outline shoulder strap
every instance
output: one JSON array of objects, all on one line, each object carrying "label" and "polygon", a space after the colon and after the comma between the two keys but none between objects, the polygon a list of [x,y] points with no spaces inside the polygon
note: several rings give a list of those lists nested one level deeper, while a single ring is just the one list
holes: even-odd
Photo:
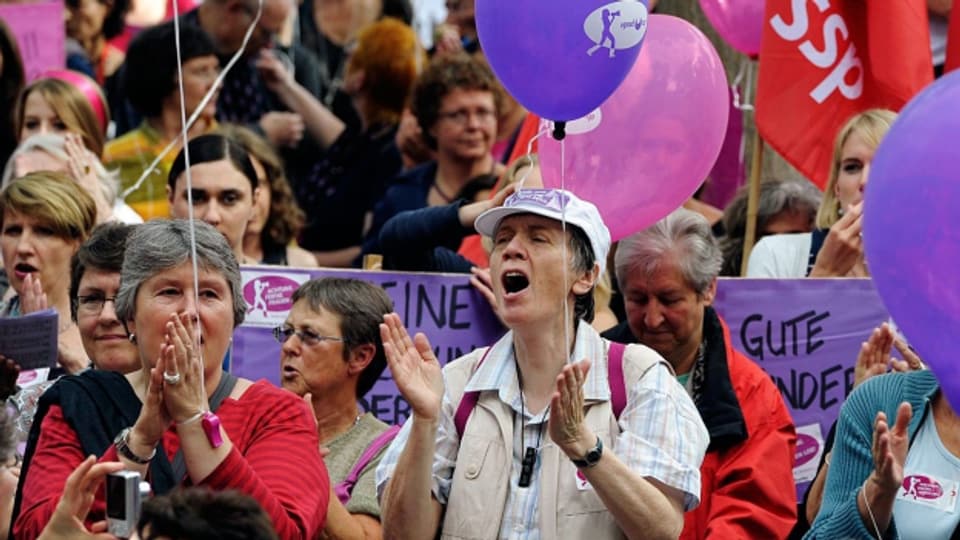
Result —
[{"label": "shoulder strap", "polygon": [[[479,400],[480,395],[480,391],[472,391],[463,393],[454,417],[454,423],[457,431],[458,439],[462,439],[468,419]],[[473,373],[477,371],[486,358],[492,346],[491,345],[484,353],[474,368]]]},{"label": "shoulder strap", "polygon": [[626,346],[624,344],[611,341],[608,351],[608,382],[611,393],[611,404],[615,418],[619,420],[620,415],[626,406],[627,397],[623,367],[623,357]]},{"label": "shoulder strap", "polygon": [[[230,372],[224,371],[216,388],[210,397],[209,402],[211,411],[215,412],[226,398],[231,394],[238,380],[236,376],[232,375]],[[175,481],[178,482],[182,481],[186,472],[185,457],[184,459],[182,447],[176,452],[172,464]]]},{"label": "shoulder strap", "polygon": [[363,471],[380,451],[392,441],[400,430],[400,426],[391,426],[372,441],[361,455],[350,471],[346,478],[335,486],[334,491],[341,503],[346,505],[352,495],[352,491],[360,476]]}]

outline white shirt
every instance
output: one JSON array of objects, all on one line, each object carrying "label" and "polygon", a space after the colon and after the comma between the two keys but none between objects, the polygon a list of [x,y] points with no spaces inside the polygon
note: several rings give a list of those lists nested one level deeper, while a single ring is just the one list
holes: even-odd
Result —
[{"label": "white shirt", "polygon": [[812,238],[811,233],[792,233],[767,236],[763,238],[753,247],[748,262],[746,277],[755,278],[802,278],[806,277]]},{"label": "white shirt", "polygon": [[927,414],[909,450],[904,468],[904,481],[896,496],[894,507],[894,516],[899,537],[905,540],[916,539],[949,539],[960,521],[960,513],[957,502],[960,485],[960,460],[947,450],[938,434],[931,409]]}]

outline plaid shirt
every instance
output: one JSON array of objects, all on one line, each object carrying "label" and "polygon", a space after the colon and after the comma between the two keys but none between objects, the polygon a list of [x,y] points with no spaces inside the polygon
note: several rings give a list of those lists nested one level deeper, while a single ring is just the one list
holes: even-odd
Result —
[{"label": "plaid shirt", "polygon": [[[621,431],[613,444],[612,453],[640,476],[653,478],[684,493],[684,510],[691,510],[699,504],[700,484],[699,468],[709,442],[709,436],[692,401],[666,365],[660,364],[629,386],[627,404],[618,421]],[[549,410],[534,416],[524,409],[523,430],[514,429],[513,463],[507,501],[500,523],[500,538],[531,540],[539,539],[540,459],[536,460],[532,483],[526,489],[518,486],[522,457],[527,446],[552,444],[546,426]],[[483,363],[470,378],[464,391],[496,391],[500,400],[514,410],[515,424],[521,413],[521,399],[512,344],[513,334],[509,332],[493,346]],[[433,467],[433,494],[442,505],[447,503],[459,447],[454,418],[459,402],[453,403],[449,394],[445,392],[437,435]],[[570,360],[590,358],[593,362],[584,384],[585,402],[610,401],[606,356],[608,344],[586,323],[581,321]],[[377,470],[377,490],[381,495],[406,444],[411,423],[407,422],[384,455]],[[647,349],[646,354],[656,354]]]}]

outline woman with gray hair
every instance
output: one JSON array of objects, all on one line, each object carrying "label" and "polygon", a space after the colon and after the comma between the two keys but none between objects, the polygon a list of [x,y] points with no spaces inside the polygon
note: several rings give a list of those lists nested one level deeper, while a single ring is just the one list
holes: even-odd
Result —
[{"label": "woman with gray hair", "polygon": [[[722,260],[720,249],[704,216],[681,208],[647,229],[620,241],[615,258],[616,275],[625,301],[626,321],[602,335],[619,343],[639,343],[656,350],[671,364],[678,380],[692,398],[710,434],[710,445],[701,467],[701,505],[686,515],[682,538],[786,538],[798,517],[792,467],[796,437],[793,422],[776,387],[759,367],[734,348],[728,327],[712,307]],[[762,470],[755,465],[764,462]]]},{"label": "woman with gray hair", "polygon": [[[243,321],[246,306],[242,296],[239,265],[222,234],[203,222],[194,222],[195,236],[187,221],[154,220],[139,227],[129,238],[115,308],[138,349],[143,369],[127,375],[95,370],[61,380],[43,395],[29,439],[14,514],[14,535],[32,539],[40,533],[56,506],[66,478],[90,453],[103,461],[118,461],[150,481],[154,494],[163,494],[184,483],[220,490],[233,489],[253,496],[268,513],[280,538],[313,538],[324,521],[330,489],[326,471],[317,449],[319,443],[312,416],[302,400],[267,383],[239,379],[221,369],[235,327]],[[104,499],[99,494],[86,521],[88,525],[104,518]],[[192,242],[197,252],[192,261]]]},{"label": "woman with gray hair", "polygon": [[20,143],[5,166],[2,178],[2,186],[6,187],[12,180],[33,172],[43,170],[67,173],[92,196],[97,206],[97,224],[113,220],[131,224],[143,223],[143,219],[118,197],[119,177],[116,171],[108,171],[94,154],[83,146],[81,137],[73,133],[64,135],[53,133],[31,135]]},{"label": "woman with gray hair", "polygon": [[[821,192],[812,184],[805,180],[764,181],[760,186],[756,221],[756,236],[758,240],[766,236],[782,234],[808,233],[812,230],[822,198]],[[744,186],[725,209],[722,220],[726,233],[720,240],[720,248],[723,255],[723,264],[719,275],[738,277],[742,275],[742,261],[748,216],[748,203],[749,191],[748,186]]]}]

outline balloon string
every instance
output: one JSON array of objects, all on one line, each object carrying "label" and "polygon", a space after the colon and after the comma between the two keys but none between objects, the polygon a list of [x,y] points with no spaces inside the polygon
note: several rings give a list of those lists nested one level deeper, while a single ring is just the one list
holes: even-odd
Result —
[{"label": "balloon string", "polygon": [[[752,103],[753,81],[754,68],[753,67],[753,61],[748,58],[744,58],[741,62],[737,73],[731,85],[731,89],[733,97],[733,106],[737,109],[743,111],[753,111],[754,107]],[[746,78],[743,93],[745,98],[741,100],[741,92],[740,87]]]},{"label": "balloon string", "polygon": [[[560,140],[560,185],[562,193],[561,202],[561,223],[563,235],[562,248],[562,275],[565,290],[568,279],[568,252],[567,248],[568,244],[567,231],[566,209],[565,168],[565,140]],[[565,364],[569,362],[570,348],[570,329],[571,323],[569,310],[566,304],[568,292],[562,289],[561,309],[564,316],[564,325],[563,332],[565,353],[567,357]]]},{"label": "balloon string", "polygon": [[[216,92],[221,86],[226,76],[232,68],[241,58],[261,17],[263,6],[263,0],[258,0],[258,7],[255,17],[246,32],[240,47],[219,74],[211,88],[196,107],[188,121],[183,124],[184,128],[181,133],[170,142],[154,159],[145,169],[136,182],[129,188],[123,191],[119,198],[124,199],[139,189],[149,176],[155,172],[158,165],[175,147],[182,140],[186,141],[186,133],[195,123]],[[180,50],[179,41],[179,22],[175,20],[175,30],[177,36],[178,67]],[[175,18],[179,8],[174,6]],[[181,102],[183,101],[181,89]]]},{"label": "balloon string", "polygon": [[544,125],[534,135],[527,144],[526,154],[518,159],[525,158],[527,159],[529,166],[525,167],[523,172],[517,181],[517,189],[523,189],[526,181],[533,169],[534,162],[533,153],[533,145],[541,136],[549,132],[548,127]]},{"label": "balloon string", "polygon": [[[198,353],[203,366],[203,352],[200,346],[202,342],[202,327],[199,322],[199,281],[196,244],[196,234],[194,220],[193,192],[189,150],[189,146],[185,143],[183,147],[185,166],[184,170],[187,186],[188,220],[190,239],[194,300],[198,318],[193,336],[195,340],[194,346]],[[175,41],[179,96],[181,127],[181,136],[183,141],[187,141],[187,124],[180,37],[179,13],[177,2],[173,1],[173,16],[175,32]],[[202,386],[204,383],[204,370],[200,369]],[[191,325],[195,322],[191,320]]]}]

